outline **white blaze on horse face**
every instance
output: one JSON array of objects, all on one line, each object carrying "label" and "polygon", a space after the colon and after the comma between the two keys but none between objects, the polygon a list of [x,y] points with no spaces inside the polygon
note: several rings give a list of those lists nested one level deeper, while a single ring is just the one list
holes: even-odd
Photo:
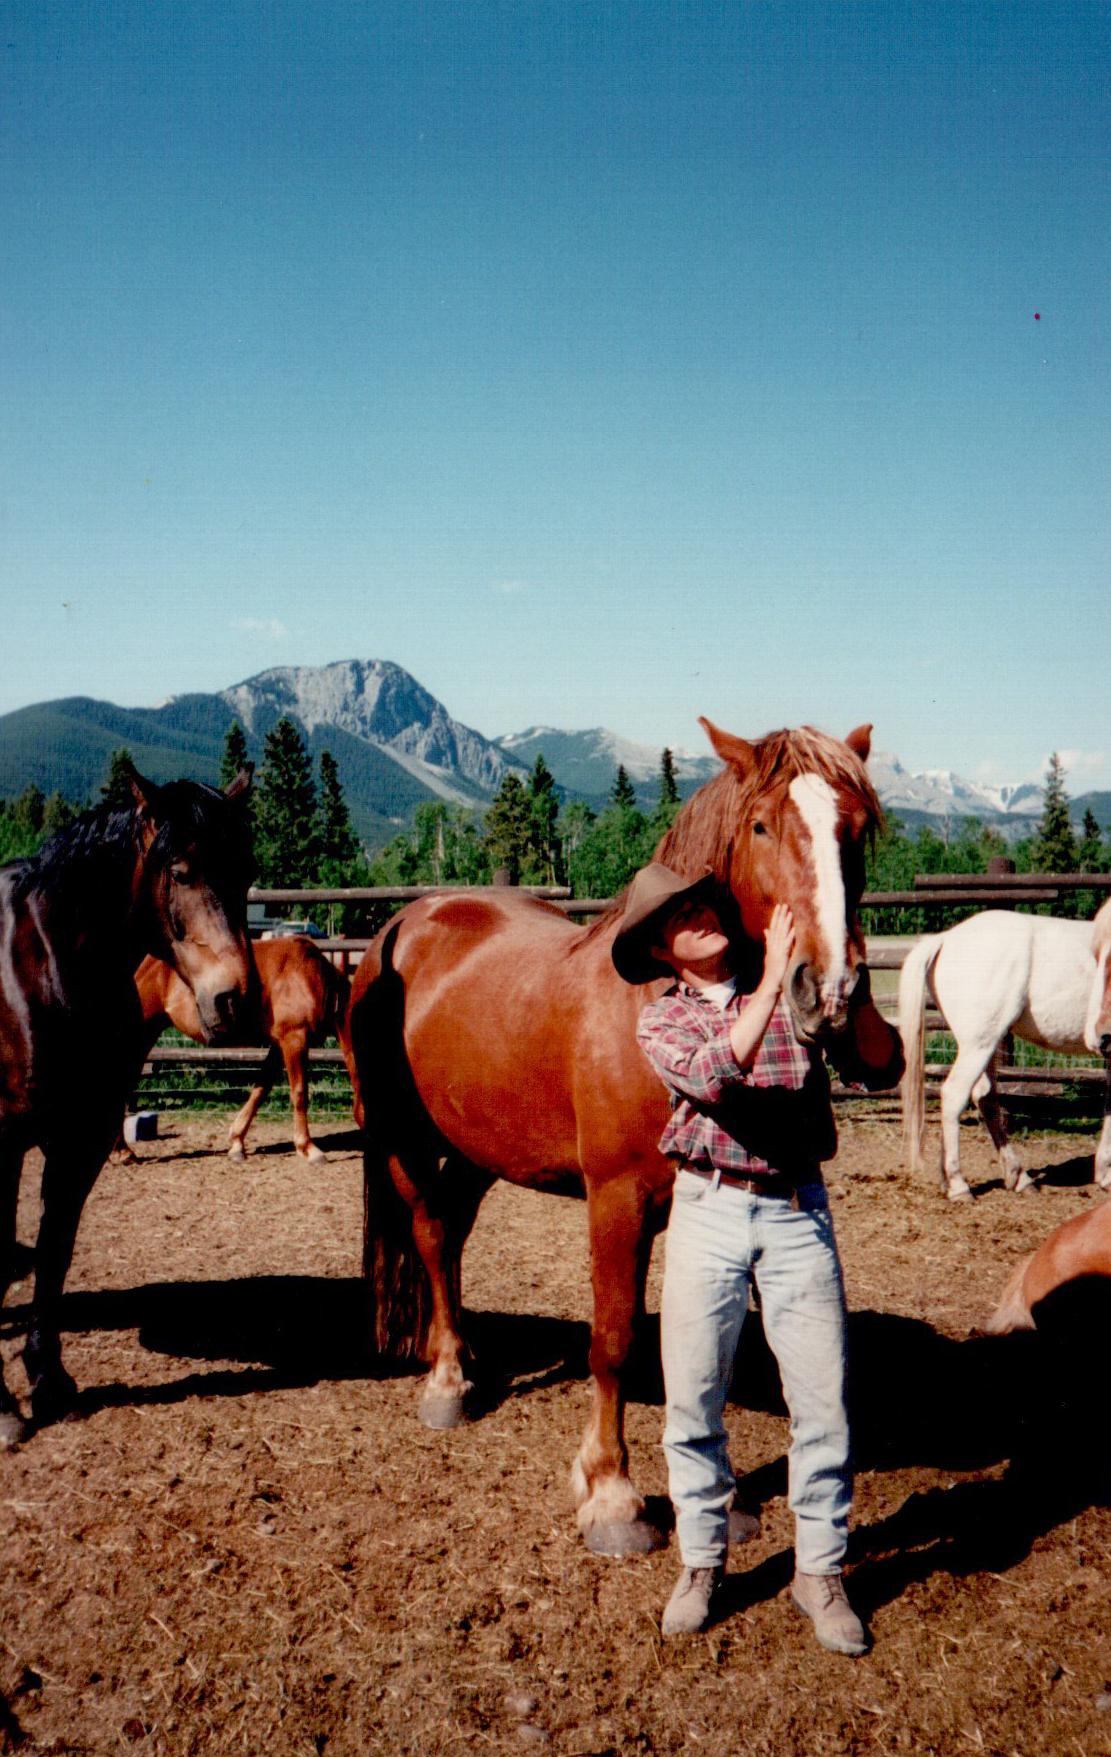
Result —
[{"label": "white blaze on horse face", "polygon": [[844,997],[848,979],[846,916],[846,902],[838,834],[839,813],[833,790],[823,778],[814,774],[803,774],[791,781],[788,792],[810,836],[815,892],[815,913],[819,931],[825,943],[825,969],[821,984],[823,1003],[827,1014],[833,1012]]}]

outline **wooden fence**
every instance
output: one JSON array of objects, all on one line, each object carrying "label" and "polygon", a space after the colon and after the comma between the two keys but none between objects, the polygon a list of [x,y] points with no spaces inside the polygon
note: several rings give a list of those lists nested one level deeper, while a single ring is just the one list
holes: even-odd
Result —
[{"label": "wooden fence", "polygon": [[[861,910],[919,906],[1009,907],[1056,902],[1068,891],[1084,890],[1111,893],[1111,873],[1060,874],[1016,874],[994,863],[998,870],[984,874],[918,874],[912,890],[866,892],[861,901]],[[1099,1109],[1107,1077],[1102,1067],[1093,1065],[1026,1067],[1006,1062],[999,1069],[1000,1090],[1006,1096],[1028,1099],[1059,1098],[1071,1088],[1075,1108]],[[425,895],[466,893],[467,886],[397,886],[335,888],[252,888],[248,902],[269,907],[310,907],[322,905],[400,905]],[[175,1064],[225,1070],[240,1075],[260,1068],[266,1048],[227,1048],[158,1044],[149,1053],[146,1073],[158,1065]],[[566,886],[522,886],[519,893],[542,898],[576,917],[589,917],[611,908],[612,899],[574,899]],[[328,935],[314,938],[314,944],[350,972],[372,940],[368,937]],[[872,970],[899,970],[915,935],[905,935],[885,944],[882,938],[868,940],[868,964]],[[341,1051],[325,1047],[310,1051],[310,1060],[316,1067],[343,1066]],[[948,1072],[944,1063],[928,1062],[925,1071],[930,1090]],[[944,1021],[936,1013],[927,1012],[927,1030],[944,1031]],[[893,999],[882,1009],[890,1015],[894,1009]],[[488,895],[489,887],[481,887],[476,894]]]}]

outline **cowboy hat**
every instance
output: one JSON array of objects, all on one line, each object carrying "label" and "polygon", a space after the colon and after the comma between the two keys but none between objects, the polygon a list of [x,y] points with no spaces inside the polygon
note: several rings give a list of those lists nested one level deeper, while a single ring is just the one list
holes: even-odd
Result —
[{"label": "cowboy hat", "polygon": [[623,918],[612,947],[612,963],[625,981],[635,984],[644,983],[672,974],[671,968],[656,957],[653,948],[661,943],[664,924],[680,905],[696,898],[712,902],[717,895],[717,879],[709,868],[692,881],[684,878],[662,863],[652,861],[637,873],[626,895]]}]

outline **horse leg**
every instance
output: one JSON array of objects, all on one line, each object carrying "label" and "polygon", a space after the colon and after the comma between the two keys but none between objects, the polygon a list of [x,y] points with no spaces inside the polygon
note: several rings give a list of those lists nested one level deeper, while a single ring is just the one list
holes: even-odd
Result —
[{"label": "horse leg", "polygon": [[[15,1274],[16,1216],[20,1175],[24,1154],[22,1145],[10,1139],[3,1139],[0,1143],[0,1304],[6,1294]],[[25,1424],[17,1399],[5,1382],[0,1361],[0,1450],[17,1443],[25,1431]]]},{"label": "horse leg", "polygon": [[666,1546],[667,1536],[644,1518],[644,1504],[628,1476],[628,1459],[623,1430],[625,1397],[623,1381],[633,1343],[638,1304],[638,1259],[646,1268],[647,1256],[641,1243],[645,1224],[645,1193],[631,1173],[598,1184],[588,1179],[587,1190],[594,1308],[589,1362],[594,1381],[592,1409],[571,1476],[578,1523],[587,1547],[595,1553],[616,1556],[644,1553]]},{"label": "horse leg", "polygon": [[942,1143],[942,1192],[952,1201],[968,1201],[972,1200],[972,1191],[960,1171],[959,1129],[961,1116],[990,1060],[991,1054],[980,1049],[968,1051],[958,1046],[957,1056],[942,1086],[940,1098]]},{"label": "horse leg", "polygon": [[409,1145],[404,1158],[371,1141],[365,1146],[364,1272],[371,1288],[377,1350],[395,1356],[424,1358],[430,1366],[418,1412],[425,1426],[451,1428],[463,1420],[465,1396],[472,1387],[463,1370],[465,1348],[460,1328],[460,1274],[462,1249],[491,1178],[460,1157],[451,1156],[442,1164],[433,1144]]},{"label": "horse leg", "polygon": [[308,1030],[284,1032],[279,1041],[290,1090],[292,1108],[295,1151],[309,1163],[325,1162],[326,1155],[311,1139],[308,1120],[309,1062]]},{"label": "horse leg", "polygon": [[104,1128],[93,1128],[76,1139],[72,1136],[52,1140],[46,1148],[42,1182],[42,1214],[35,1251],[35,1286],[30,1327],[24,1349],[24,1363],[30,1386],[32,1422],[36,1429],[62,1417],[74,1406],[77,1394],[75,1382],[62,1364],[60,1335],[62,1294],[85,1201],[110,1151],[119,1123],[121,1108]]},{"label": "horse leg", "polygon": [[426,1165],[415,1179],[397,1156],[390,1160],[390,1172],[396,1187],[411,1210],[413,1242],[427,1277],[431,1302],[425,1354],[431,1369],[423,1387],[418,1412],[422,1424],[435,1429],[453,1428],[463,1420],[465,1397],[474,1387],[464,1372],[465,1344],[461,1334],[461,1257],[464,1244],[490,1179],[460,1157],[452,1154],[438,1166]]},{"label": "horse leg", "polygon": [[281,1053],[276,1043],[271,1043],[261,1070],[258,1083],[253,1087],[245,1104],[232,1120],[229,1129],[229,1158],[242,1160],[246,1151],[246,1136],[258,1111],[274,1084],[281,1067]]},{"label": "horse leg", "polygon": [[1007,1114],[1000,1100],[995,1080],[999,1052],[993,1055],[986,1071],[972,1088],[972,1096],[987,1127],[997,1153],[1006,1189],[1021,1193],[1034,1186],[1034,1180],[1024,1171],[1017,1150],[1009,1143]]}]

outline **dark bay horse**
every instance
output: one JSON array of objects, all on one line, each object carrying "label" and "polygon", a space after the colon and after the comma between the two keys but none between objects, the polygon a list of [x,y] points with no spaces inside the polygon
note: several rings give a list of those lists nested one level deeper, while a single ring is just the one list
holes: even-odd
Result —
[{"label": "dark bay horse", "polygon": [[[351,988],[347,978],[304,936],[292,936],[254,942],[253,950],[257,977],[257,1014],[247,1039],[270,1043],[258,1082],[229,1127],[229,1157],[244,1157],[247,1132],[284,1066],[291,1093],[295,1150],[311,1164],[326,1157],[311,1139],[308,1121],[309,1047],[335,1032],[354,1080],[345,1016]],[[205,1035],[195,994],[176,970],[161,958],[146,957],[134,977],[144,1016],[143,1057],[169,1023],[194,1040],[204,1041]]]},{"label": "dark bay horse", "polygon": [[246,769],[224,793],[184,780],[158,787],[131,772],[133,810],[95,808],[49,841],[38,855],[0,868],[0,1300],[12,1279],[17,1198],[23,1158],[32,1145],[43,1150],[42,1212],[34,1254],[35,1286],[23,1358],[30,1389],[30,1421],[23,1417],[15,1394],[0,1381],[0,1447],[71,1409],[77,1389],[62,1365],[59,1333],[62,1290],[85,1200],[115,1140],[142,1060],[142,1016],[133,975],[145,952],[170,960],[196,998],[199,1021],[208,1039],[236,1031],[249,1008],[254,970],[246,927],[246,894],[250,873],[250,842],[246,809],[251,773]]},{"label": "dark bay horse", "polygon": [[[656,1149],[668,1114],[668,1096],[634,1041],[638,1010],[667,983],[629,988],[611,967],[611,948],[620,908],[579,929],[550,905],[502,892],[422,899],[406,908],[380,933],[355,974],[349,1019],[367,1119],[365,1142],[365,1258],[379,1350],[421,1356],[431,1363],[420,1410],[428,1425],[449,1426],[461,1418],[467,1385],[460,1325],[460,1253],[482,1197],[494,1177],[587,1199],[594,1306],[590,1362],[595,1387],[592,1408],[572,1477],[580,1527],[590,1548],[615,1555],[656,1547],[660,1542],[629,1479],[623,1430],[624,1382],[654,1232],[665,1222],[674,1170]],[[898,1039],[870,1002],[856,912],[863,888],[865,846],[881,812],[865,770],[871,728],[858,728],[844,743],[808,729],[777,733],[751,744],[703,723],[725,768],[685,805],[655,855],[686,877],[711,867],[735,905],[734,934],[760,950],[773,904],[785,900],[795,914],[796,948],[787,988],[798,1037],[809,1042],[848,1031],[862,1080],[894,1085],[902,1069]]]}]

